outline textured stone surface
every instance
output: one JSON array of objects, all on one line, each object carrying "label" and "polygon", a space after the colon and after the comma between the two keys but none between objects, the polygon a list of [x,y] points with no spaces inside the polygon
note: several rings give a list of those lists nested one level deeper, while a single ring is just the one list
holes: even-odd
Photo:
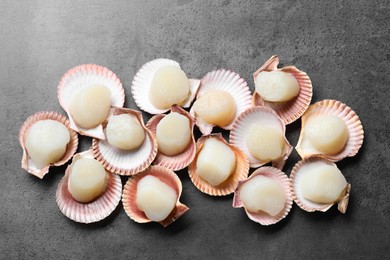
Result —
[{"label": "textured stone surface", "polygon": [[[378,258],[389,255],[390,184],[390,115],[389,103],[390,61],[390,5],[388,1],[239,1],[188,1],[5,1],[0,1],[0,85],[1,153],[0,196],[0,246],[1,258],[165,258],[280,258]],[[278,54],[283,65],[293,64],[310,74],[314,88],[313,102],[328,98],[337,99],[347,104],[357,112],[363,122],[365,133],[364,145],[356,157],[337,163],[352,186],[350,205],[345,215],[340,214],[333,208],[327,213],[306,213],[295,205],[285,221],[270,227],[264,227],[249,220],[243,210],[231,208],[232,197],[215,198],[204,195],[194,187],[185,171],[179,173],[184,188],[182,200],[192,209],[177,222],[165,229],[157,224],[138,225],[128,218],[121,204],[109,218],[97,224],[83,225],[70,221],[61,214],[55,202],[55,189],[66,167],[55,168],[41,181],[20,169],[22,153],[18,140],[18,130],[24,120],[32,113],[43,110],[52,110],[64,113],[57,100],[57,86],[60,78],[70,67],[85,63],[94,63],[108,67],[118,75],[125,87],[127,107],[136,108],[130,92],[130,84],[137,70],[146,62],[159,57],[165,57],[177,60],[191,77],[201,78],[207,72],[217,68],[228,68],[237,72],[247,80],[253,90],[252,73],[273,54]],[[300,122],[287,126],[287,137],[294,146],[299,134]],[[289,174],[299,157],[294,151],[284,170]],[[79,151],[87,149],[92,141],[88,138],[82,138]]]}]

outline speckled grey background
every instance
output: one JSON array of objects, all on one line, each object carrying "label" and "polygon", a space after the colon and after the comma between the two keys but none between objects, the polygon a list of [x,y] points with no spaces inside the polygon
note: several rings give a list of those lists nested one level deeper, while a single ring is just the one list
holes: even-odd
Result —
[{"label": "speckled grey background", "polygon": [[[16,1],[1,0],[0,5],[0,105],[1,134],[0,161],[0,259],[31,258],[47,259],[102,258],[174,258],[275,259],[296,258],[361,259],[385,257],[389,255],[390,209],[389,85],[390,81],[390,1],[285,1],[194,1],[186,0],[164,1]],[[307,213],[295,205],[286,219],[274,226],[264,227],[249,220],[243,210],[231,208],[232,196],[215,198],[204,195],[193,186],[185,171],[179,173],[184,189],[182,200],[191,210],[175,223],[165,229],[157,224],[140,225],[127,218],[121,203],[109,218],[97,224],[85,225],[72,222],[63,216],[58,209],[55,200],[56,188],[66,166],[53,169],[42,181],[29,175],[20,168],[22,153],[17,136],[22,122],[32,113],[43,110],[52,110],[64,113],[57,100],[57,86],[60,78],[70,67],[85,63],[94,63],[108,67],[116,73],[122,81],[126,92],[126,107],[137,108],[130,94],[130,84],[137,70],[145,63],[155,58],[164,57],[177,60],[191,77],[199,78],[215,68],[228,68],[241,74],[253,89],[252,73],[273,54],[278,54],[283,65],[295,65],[309,74],[314,86],[313,102],[328,98],[337,99],[347,104],[355,110],[363,122],[365,133],[364,145],[356,157],[337,163],[352,186],[352,194],[347,214],[343,215],[333,208],[327,213]],[[300,126],[299,121],[287,127],[287,137],[294,146],[297,142]],[[294,151],[285,168],[288,175],[299,158]],[[92,141],[83,137],[79,151],[87,149]]]}]

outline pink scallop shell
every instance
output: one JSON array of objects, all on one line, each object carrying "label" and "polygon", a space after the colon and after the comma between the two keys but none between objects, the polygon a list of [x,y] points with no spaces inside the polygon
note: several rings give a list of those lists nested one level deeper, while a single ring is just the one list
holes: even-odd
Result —
[{"label": "pink scallop shell", "polygon": [[[174,171],[177,171],[183,169],[189,165],[193,160],[195,156],[196,152],[196,147],[195,140],[193,132],[194,124],[194,120],[190,114],[178,106],[173,106],[171,109],[171,113],[176,112],[187,117],[190,121],[190,127],[192,135],[191,140],[186,149],[181,153],[173,156],[169,156],[162,153],[158,152],[153,164],[162,166]],[[165,117],[165,114],[159,114],[152,117],[147,123],[146,127],[156,135],[156,130],[157,126],[161,120]]]},{"label": "pink scallop shell", "polygon": [[[64,116],[56,112],[41,111],[43,112],[38,112],[28,117],[21,127],[19,133],[19,138],[20,144],[23,150],[23,156],[21,162],[21,167],[29,173],[41,179],[47,174],[51,166],[60,166],[66,163],[75,153],[77,149],[78,145],[78,137],[77,133],[70,128],[70,123],[68,119]],[[48,119],[55,120],[63,124],[68,128],[70,135],[70,141],[67,146],[66,152],[60,161],[51,164],[41,169],[37,168],[29,157],[26,147],[25,143],[25,139],[32,125],[41,120],[45,120]]]},{"label": "pink scallop shell", "polygon": [[281,129],[284,137],[285,143],[283,155],[282,157],[276,160],[272,161],[272,166],[277,168],[282,169],[287,159],[291,153],[293,148],[292,147],[285,136],[286,127],[284,123],[271,108],[265,107],[251,107],[241,114],[234,123],[232,130],[231,130],[229,138],[230,142],[244,152],[248,159],[250,164],[250,167],[254,168],[262,166],[270,162],[268,161],[262,161],[255,158],[249,151],[246,145],[246,140],[247,134],[249,129],[252,124],[259,124],[272,126]]},{"label": "pink scallop shell", "polygon": [[299,207],[304,210],[308,212],[312,212],[317,211],[325,212],[335,204],[338,203],[338,209],[341,213],[345,213],[347,208],[350,194],[351,184],[348,183],[345,189],[345,193],[343,197],[338,201],[334,203],[327,204],[321,203],[316,203],[306,199],[303,197],[299,189],[300,187],[299,180],[300,182],[300,169],[304,168],[314,164],[323,163],[337,167],[335,163],[320,157],[309,157],[311,158],[304,159],[300,161],[294,166],[290,175],[290,189],[292,193],[294,200]]},{"label": "pink scallop shell", "polygon": [[310,79],[308,75],[304,72],[299,70],[294,66],[289,66],[278,69],[277,66],[279,64],[279,60],[278,56],[274,55],[261,67],[253,74],[255,83],[258,74],[263,71],[282,71],[290,74],[296,78],[298,82],[300,87],[300,91],[297,97],[293,99],[286,102],[279,102],[281,103],[267,101],[263,100],[259,94],[255,91],[252,98],[252,106],[266,106],[272,108],[285,123],[285,124],[289,124],[295,121],[302,116],[307,109],[310,104],[312,97],[312,84]]},{"label": "pink scallop shell", "polygon": [[58,207],[63,214],[70,219],[76,222],[89,224],[88,223],[97,222],[109,216],[115,209],[119,203],[121,197],[122,185],[120,177],[112,173],[107,171],[108,176],[106,190],[99,198],[89,203],[80,203],[73,198],[68,189],[68,180],[74,164],[78,159],[85,158],[94,158],[91,150],[75,155],[71,165],[68,166],[66,170],[65,175],[61,180],[56,191],[56,199]]},{"label": "pink scallop shell", "polygon": [[102,124],[92,129],[85,129],[77,126],[69,112],[69,106],[74,94],[86,87],[96,84],[102,84],[109,88],[111,92],[111,106],[123,107],[125,99],[124,89],[120,80],[112,71],[107,68],[93,64],[83,64],[72,68],[63,75],[58,86],[58,99],[63,109],[66,111],[70,121],[71,127],[73,129],[82,135],[89,136],[95,138],[104,139],[105,137],[103,131]]},{"label": "pink scallop shell", "polygon": [[[110,145],[107,140],[103,140],[94,138],[92,142],[92,147],[95,158],[104,165],[107,170],[120,175],[133,175],[146,169],[152,162],[155,158],[157,153],[157,142],[153,133],[145,127],[142,116],[142,113],[138,111],[130,109],[113,107],[111,110],[110,115],[128,114],[135,117],[146,132],[145,139],[142,145],[134,151],[126,151],[118,149]],[[102,125],[105,130],[105,128],[109,119]]]},{"label": "pink scallop shell", "polygon": [[[251,106],[251,94],[248,86],[245,80],[238,74],[232,71],[223,69],[218,69],[220,70],[215,70],[208,73],[201,79],[201,86],[197,94],[197,99],[201,98],[205,93],[211,90],[222,90],[230,93],[235,101],[236,109],[235,117],[229,125],[221,127],[226,130],[231,130],[233,125],[234,120],[244,111]],[[190,113],[196,120],[195,122],[199,129],[203,135],[207,135],[211,133],[214,125],[209,124],[201,119],[196,117],[193,107],[191,107]]]},{"label": "pink scallop shell", "polygon": [[[175,66],[180,68],[180,64],[175,61],[168,59],[161,59],[156,59],[144,64],[134,77],[131,87],[131,91],[134,99],[138,107],[142,110],[151,114],[161,114],[170,110],[168,109],[159,109],[153,106],[149,99],[149,92],[150,88],[155,72],[161,68],[165,66]],[[200,85],[200,80],[196,79],[189,79],[190,87],[190,94],[187,99],[185,103],[182,107],[188,108],[191,104],[197,92]]]},{"label": "pink scallop shell", "polygon": [[[336,162],[348,157],[352,157],[356,155],[363,143],[364,133],[362,124],[356,113],[349,107],[340,101],[332,100],[323,100],[310,106],[302,118],[302,126],[300,136],[297,144],[296,149],[301,158],[307,158],[314,155]],[[349,138],[345,147],[340,153],[331,155],[322,153],[314,148],[306,147],[310,144],[306,140],[304,134],[306,121],[313,116],[317,116],[320,115],[332,115],[340,117],[345,123],[349,132]]]},{"label": "pink scallop shell", "polygon": [[[247,158],[241,150],[229,143],[223,138],[221,133],[215,133],[217,134],[212,134],[199,138],[197,142],[197,151],[194,159],[188,167],[189,176],[194,185],[202,192],[212,196],[223,196],[231,194],[236,189],[239,182],[247,178],[249,170],[249,163]],[[198,175],[196,172],[196,166],[197,158],[199,154],[202,149],[205,142],[208,138],[214,138],[229,146],[234,152],[236,156],[236,169],[228,179],[220,185],[216,186],[211,185],[200,177]]]},{"label": "pink scallop shell", "polygon": [[173,171],[161,166],[150,166],[149,168],[142,172],[134,176],[130,177],[125,186],[123,192],[122,201],[124,209],[127,215],[137,223],[148,223],[152,221],[146,217],[143,211],[139,210],[136,201],[137,185],[140,180],[144,177],[148,175],[153,176],[157,178],[161,181],[168,185],[176,191],[177,195],[177,201],[175,209],[171,213],[167,218],[159,223],[165,227],[173,222],[190,209],[179,201],[182,191],[182,185],[180,180],[176,174]]},{"label": "pink scallop shell", "polygon": [[[249,218],[255,222],[259,223],[263,225],[269,225],[274,224],[280,221],[286,217],[290,211],[292,207],[293,200],[289,185],[289,179],[285,173],[278,169],[273,167],[261,167],[252,173],[250,177],[245,180],[239,182],[239,185],[234,193],[233,202],[233,208],[239,208],[244,207],[245,211]],[[276,216],[272,216],[262,211],[254,213],[247,210],[241,200],[240,201],[239,193],[241,186],[255,176],[263,176],[274,180],[278,182],[282,187],[285,191],[286,195],[286,200],[285,205],[282,211]]]}]

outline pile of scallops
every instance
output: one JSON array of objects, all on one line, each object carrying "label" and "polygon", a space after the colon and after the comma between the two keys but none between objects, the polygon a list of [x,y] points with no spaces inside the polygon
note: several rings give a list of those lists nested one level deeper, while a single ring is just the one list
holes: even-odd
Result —
[{"label": "pile of scallops", "polygon": [[[326,211],[335,203],[342,214],[346,211],[351,187],[335,163],[345,158],[355,156],[363,142],[363,128],[358,116],[350,107],[336,100],[324,100],[311,105],[312,93],[312,83],[307,74],[293,66],[278,68],[279,59],[274,55],[254,73],[255,90],[252,94],[245,80],[233,71],[222,69],[209,72],[201,80],[189,78],[177,62],[167,59],[157,59],[144,64],[136,74],[131,85],[132,98],[141,110],[154,116],[145,124],[140,111],[124,108],[125,95],[121,80],[107,68],[92,64],[76,66],[65,73],[58,86],[58,100],[68,117],[55,112],[39,112],[30,116],[22,125],[19,134],[20,144],[23,149],[22,168],[32,175],[42,179],[51,167],[63,165],[71,160],[56,191],[56,201],[61,212],[75,222],[90,223],[100,221],[111,214],[122,200],[124,210],[130,218],[139,223],[158,222],[165,227],[188,211],[188,207],[179,201],[182,191],[182,184],[175,172],[187,168],[190,179],[199,191],[212,196],[224,196],[234,193],[232,205],[236,208],[243,208],[250,219],[263,225],[275,224],[287,216],[294,202],[305,211]],[[286,126],[300,118],[302,123],[299,140],[295,148],[302,159],[293,168],[289,176],[282,170],[293,148],[285,136]],[[78,146],[78,135],[92,137],[92,144],[89,150],[75,154]],[[222,128],[230,132],[228,142],[217,131]],[[203,135],[196,140],[194,133],[195,125]],[[127,176],[128,180],[123,188],[120,176]],[[249,168],[256,168],[249,177]]]}]

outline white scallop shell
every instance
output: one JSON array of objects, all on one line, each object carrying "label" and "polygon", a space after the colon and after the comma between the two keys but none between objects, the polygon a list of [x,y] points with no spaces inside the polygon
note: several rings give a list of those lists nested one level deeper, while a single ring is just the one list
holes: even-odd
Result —
[{"label": "white scallop shell", "polygon": [[[215,70],[208,73],[201,79],[201,85],[198,91],[196,98],[198,99],[202,97],[205,93],[211,90],[222,90],[228,92],[233,98],[235,102],[236,108],[235,117],[229,125],[222,127],[222,128],[227,130],[231,130],[234,122],[237,117],[248,108],[251,107],[251,93],[248,86],[246,81],[238,74],[232,71],[223,69],[218,69],[220,70]],[[207,123],[195,115],[194,109],[192,106],[190,113],[196,120],[196,124],[203,135],[207,135],[211,133],[214,125]]]},{"label": "white scallop shell", "polygon": [[135,110],[123,108],[112,108],[109,117],[105,123],[103,124],[104,130],[110,117],[114,115],[123,114],[127,114],[134,117],[144,129],[146,134],[143,144],[135,150],[127,151],[116,148],[110,145],[107,140],[97,139],[93,138],[93,151],[95,158],[104,165],[106,169],[120,175],[133,175],[146,169],[152,162],[156,156],[157,152],[157,142],[154,135],[150,130],[146,128],[143,121],[141,112]]},{"label": "white scallop shell", "polygon": [[74,155],[72,164],[67,167],[65,174],[58,185],[56,193],[56,198],[57,204],[60,210],[65,216],[74,221],[87,224],[99,221],[109,216],[116,208],[121,198],[122,188],[122,183],[120,177],[110,172],[107,172],[108,176],[106,189],[102,195],[94,201],[87,203],[80,203],[73,198],[68,189],[68,180],[73,166],[76,161],[82,158],[89,158],[93,159],[93,155],[91,150]]},{"label": "white scallop shell", "polygon": [[72,129],[83,135],[89,136],[95,138],[103,139],[105,138],[101,124],[95,128],[87,129],[82,128],[76,125],[69,111],[69,107],[74,94],[89,86],[96,84],[101,84],[107,87],[111,92],[111,106],[123,107],[125,99],[124,90],[120,80],[110,69],[94,64],[83,64],[72,68],[63,75],[58,86],[58,99],[62,107],[67,113]]},{"label": "white scallop shell", "polygon": [[254,168],[259,167],[269,162],[259,160],[252,155],[249,151],[246,145],[246,138],[251,125],[256,124],[265,125],[276,128],[281,130],[285,141],[284,150],[281,158],[273,161],[272,162],[273,167],[277,168],[282,169],[285,163],[293,148],[292,147],[285,136],[285,132],[286,128],[284,123],[277,115],[273,110],[267,107],[252,107],[248,109],[238,117],[234,124],[229,137],[230,142],[244,152],[248,159],[250,164],[250,167]]},{"label": "white scallop shell", "polygon": [[[175,66],[181,68],[178,62],[168,59],[161,59],[156,59],[146,63],[141,68],[136,74],[132,82],[131,89],[132,95],[135,102],[140,109],[147,112],[151,114],[161,114],[166,112],[170,110],[170,108],[166,109],[158,109],[150,102],[149,98],[149,94],[152,81],[155,73],[161,68],[167,66]],[[198,90],[200,84],[200,80],[196,79],[189,79],[190,87],[190,94],[187,99],[185,103],[182,107],[188,108],[191,104]]]}]

